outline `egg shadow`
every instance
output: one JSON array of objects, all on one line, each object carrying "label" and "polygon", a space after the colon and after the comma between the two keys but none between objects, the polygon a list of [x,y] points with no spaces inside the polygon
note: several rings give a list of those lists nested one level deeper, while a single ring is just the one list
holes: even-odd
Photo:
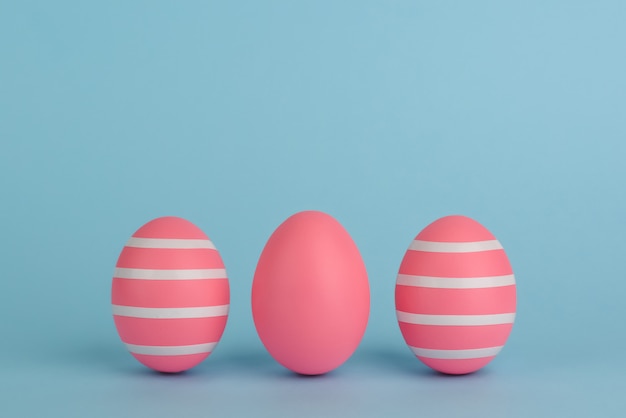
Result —
[{"label": "egg shadow", "polygon": [[358,364],[362,367],[366,367],[376,373],[386,373],[399,374],[411,376],[428,376],[432,370],[423,364],[414,356],[401,350],[383,347],[371,347],[360,350],[355,357],[354,362]]},{"label": "egg shadow", "polygon": [[294,382],[299,381],[304,382],[327,381],[334,380],[342,375],[342,371],[337,369],[325,373],[319,374],[312,374],[314,375],[298,373],[290,370],[284,367],[279,365],[280,368],[275,370],[273,374],[274,377],[283,381],[292,381]]},{"label": "egg shadow", "polygon": [[294,382],[299,381],[313,381],[333,379],[342,374],[341,369],[331,371],[327,373],[314,375],[301,374],[290,370],[279,363],[263,348],[244,350],[238,349],[227,352],[221,352],[217,353],[214,359],[209,358],[197,367],[208,373],[219,375],[223,374],[233,376],[244,376],[251,379],[259,378],[262,379],[271,379],[277,381],[290,381]]},{"label": "egg shadow", "polygon": [[198,370],[204,374],[219,375],[225,374],[238,376],[245,375],[249,376],[270,374],[272,372],[274,360],[266,352],[259,350],[252,350],[246,351],[237,349],[229,351],[221,350],[212,354],[205,360],[192,370]]},{"label": "egg shadow", "polygon": [[443,373],[430,368],[423,363],[411,353],[396,349],[381,347],[371,347],[369,348],[364,348],[358,355],[355,361],[377,374],[388,372],[392,374],[399,374],[405,376],[452,381],[457,380],[475,379],[490,375],[489,368],[484,368],[472,373],[457,375]]}]

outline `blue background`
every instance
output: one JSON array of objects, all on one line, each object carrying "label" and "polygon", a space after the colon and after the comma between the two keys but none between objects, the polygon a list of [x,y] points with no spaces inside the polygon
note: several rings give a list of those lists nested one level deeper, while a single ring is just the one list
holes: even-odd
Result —
[{"label": "blue background", "polygon": [[[0,176],[1,193],[0,416],[92,416],[382,416],[623,416],[626,409],[624,303],[626,104],[626,5],[624,1],[428,2],[417,1],[73,2],[1,1],[0,6]],[[266,354],[255,332],[248,300],[257,259],[269,235],[287,216],[304,209],[324,210],[338,219],[354,237],[369,270],[372,299],[370,323],[360,348],[344,366],[321,378],[300,378],[284,370]],[[393,292],[398,265],[413,236],[434,219],[457,212],[479,220],[497,236],[509,254],[518,282],[518,318],[506,348],[486,369],[466,377],[447,377],[430,372],[407,350],[395,320]],[[159,375],[144,368],[127,353],[117,337],[110,311],[110,280],[115,261],[127,238],[144,222],[164,214],[186,217],[206,231],[220,249],[231,279],[231,315],[223,338],[213,355],[196,369],[178,376]]]}]

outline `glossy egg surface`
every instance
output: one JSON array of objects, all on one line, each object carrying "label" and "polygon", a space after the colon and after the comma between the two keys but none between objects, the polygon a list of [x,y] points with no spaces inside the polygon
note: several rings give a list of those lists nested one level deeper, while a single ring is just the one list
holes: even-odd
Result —
[{"label": "glossy egg surface", "polygon": [[254,277],[252,292],[252,308],[255,325],[260,339],[273,358],[285,367],[300,374],[313,375],[326,373],[338,367],[350,357],[361,341],[368,321],[370,301],[369,286],[366,269],[358,249],[347,231],[332,216],[316,211],[305,211],[293,215],[278,227],[269,239],[260,257]]},{"label": "glossy egg surface", "polygon": [[196,226],[187,220],[176,217],[161,217],[146,223],[133,234],[124,247],[117,262],[112,283],[112,307],[115,324],[120,338],[132,355],[145,366],[161,372],[179,372],[192,368],[206,358],[212,351],[221,337],[226,324],[230,301],[229,284],[224,265],[219,253],[209,238]]},{"label": "glossy egg surface", "polygon": [[417,235],[404,256],[397,277],[395,295],[397,317],[402,334],[409,347],[420,360],[433,369],[448,374],[464,374],[474,372],[489,363],[502,349],[512,329],[516,310],[516,289],[515,278],[507,256],[498,240],[481,224],[465,216],[448,216],[439,219],[429,225]]}]

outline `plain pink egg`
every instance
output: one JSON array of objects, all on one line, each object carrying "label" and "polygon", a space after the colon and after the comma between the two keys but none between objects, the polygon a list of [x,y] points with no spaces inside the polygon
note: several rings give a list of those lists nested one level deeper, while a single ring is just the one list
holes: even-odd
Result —
[{"label": "plain pink egg", "polygon": [[463,216],[447,216],[433,222],[417,235],[407,251],[401,264],[396,283],[395,299],[397,316],[402,334],[409,347],[420,360],[433,369],[447,374],[464,374],[474,372],[489,363],[502,349],[512,329],[516,310],[516,291],[515,278],[509,261],[501,245],[491,233],[478,222]]},{"label": "plain pink egg", "polygon": [[319,211],[306,211],[295,214],[282,223],[271,236],[260,257],[254,277],[252,292],[252,311],[257,332],[264,345],[273,358],[285,367],[300,374],[315,375],[326,373],[338,367],[346,361],[356,349],[364,334],[369,316],[370,294],[366,269],[358,249],[348,233],[333,217]]},{"label": "plain pink egg", "polygon": [[125,245],[117,262],[112,283],[112,304],[114,319],[119,336],[133,356],[144,365],[157,371],[174,373],[190,369],[205,359],[212,351],[221,337],[226,324],[230,300],[228,278],[220,255],[212,242],[200,229],[190,222],[178,217],[162,217],[150,221],[135,232]]}]

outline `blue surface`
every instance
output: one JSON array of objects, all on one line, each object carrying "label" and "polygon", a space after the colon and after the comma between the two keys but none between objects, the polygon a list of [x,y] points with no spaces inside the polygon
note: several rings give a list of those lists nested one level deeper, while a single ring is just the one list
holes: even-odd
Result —
[{"label": "blue surface", "polygon": [[[621,1],[433,2],[102,2],[4,2],[0,3],[0,164],[2,242],[0,416],[25,416],[331,416],[624,416],[626,388],[624,274],[626,193],[626,3]],[[370,323],[361,347],[343,367],[324,377],[299,378],[285,371],[266,354],[254,331],[249,301],[255,263],[269,234],[290,214],[305,209],[324,210],[337,218],[355,238],[370,273],[372,300]],[[507,250],[518,281],[518,318],[506,348],[486,369],[470,376],[451,378],[431,373],[406,349],[395,320],[393,297],[395,277],[401,258],[415,234],[434,219],[453,212],[471,216],[493,231]],[[162,215],[184,216],[205,230],[220,249],[231,278],[232,311],[223,340],[209,359],[195,370],[179,376],[156,375],[135,362],[118,340],[110,312],[110,283],[113,266],[127,237],[144,222]]]}]

